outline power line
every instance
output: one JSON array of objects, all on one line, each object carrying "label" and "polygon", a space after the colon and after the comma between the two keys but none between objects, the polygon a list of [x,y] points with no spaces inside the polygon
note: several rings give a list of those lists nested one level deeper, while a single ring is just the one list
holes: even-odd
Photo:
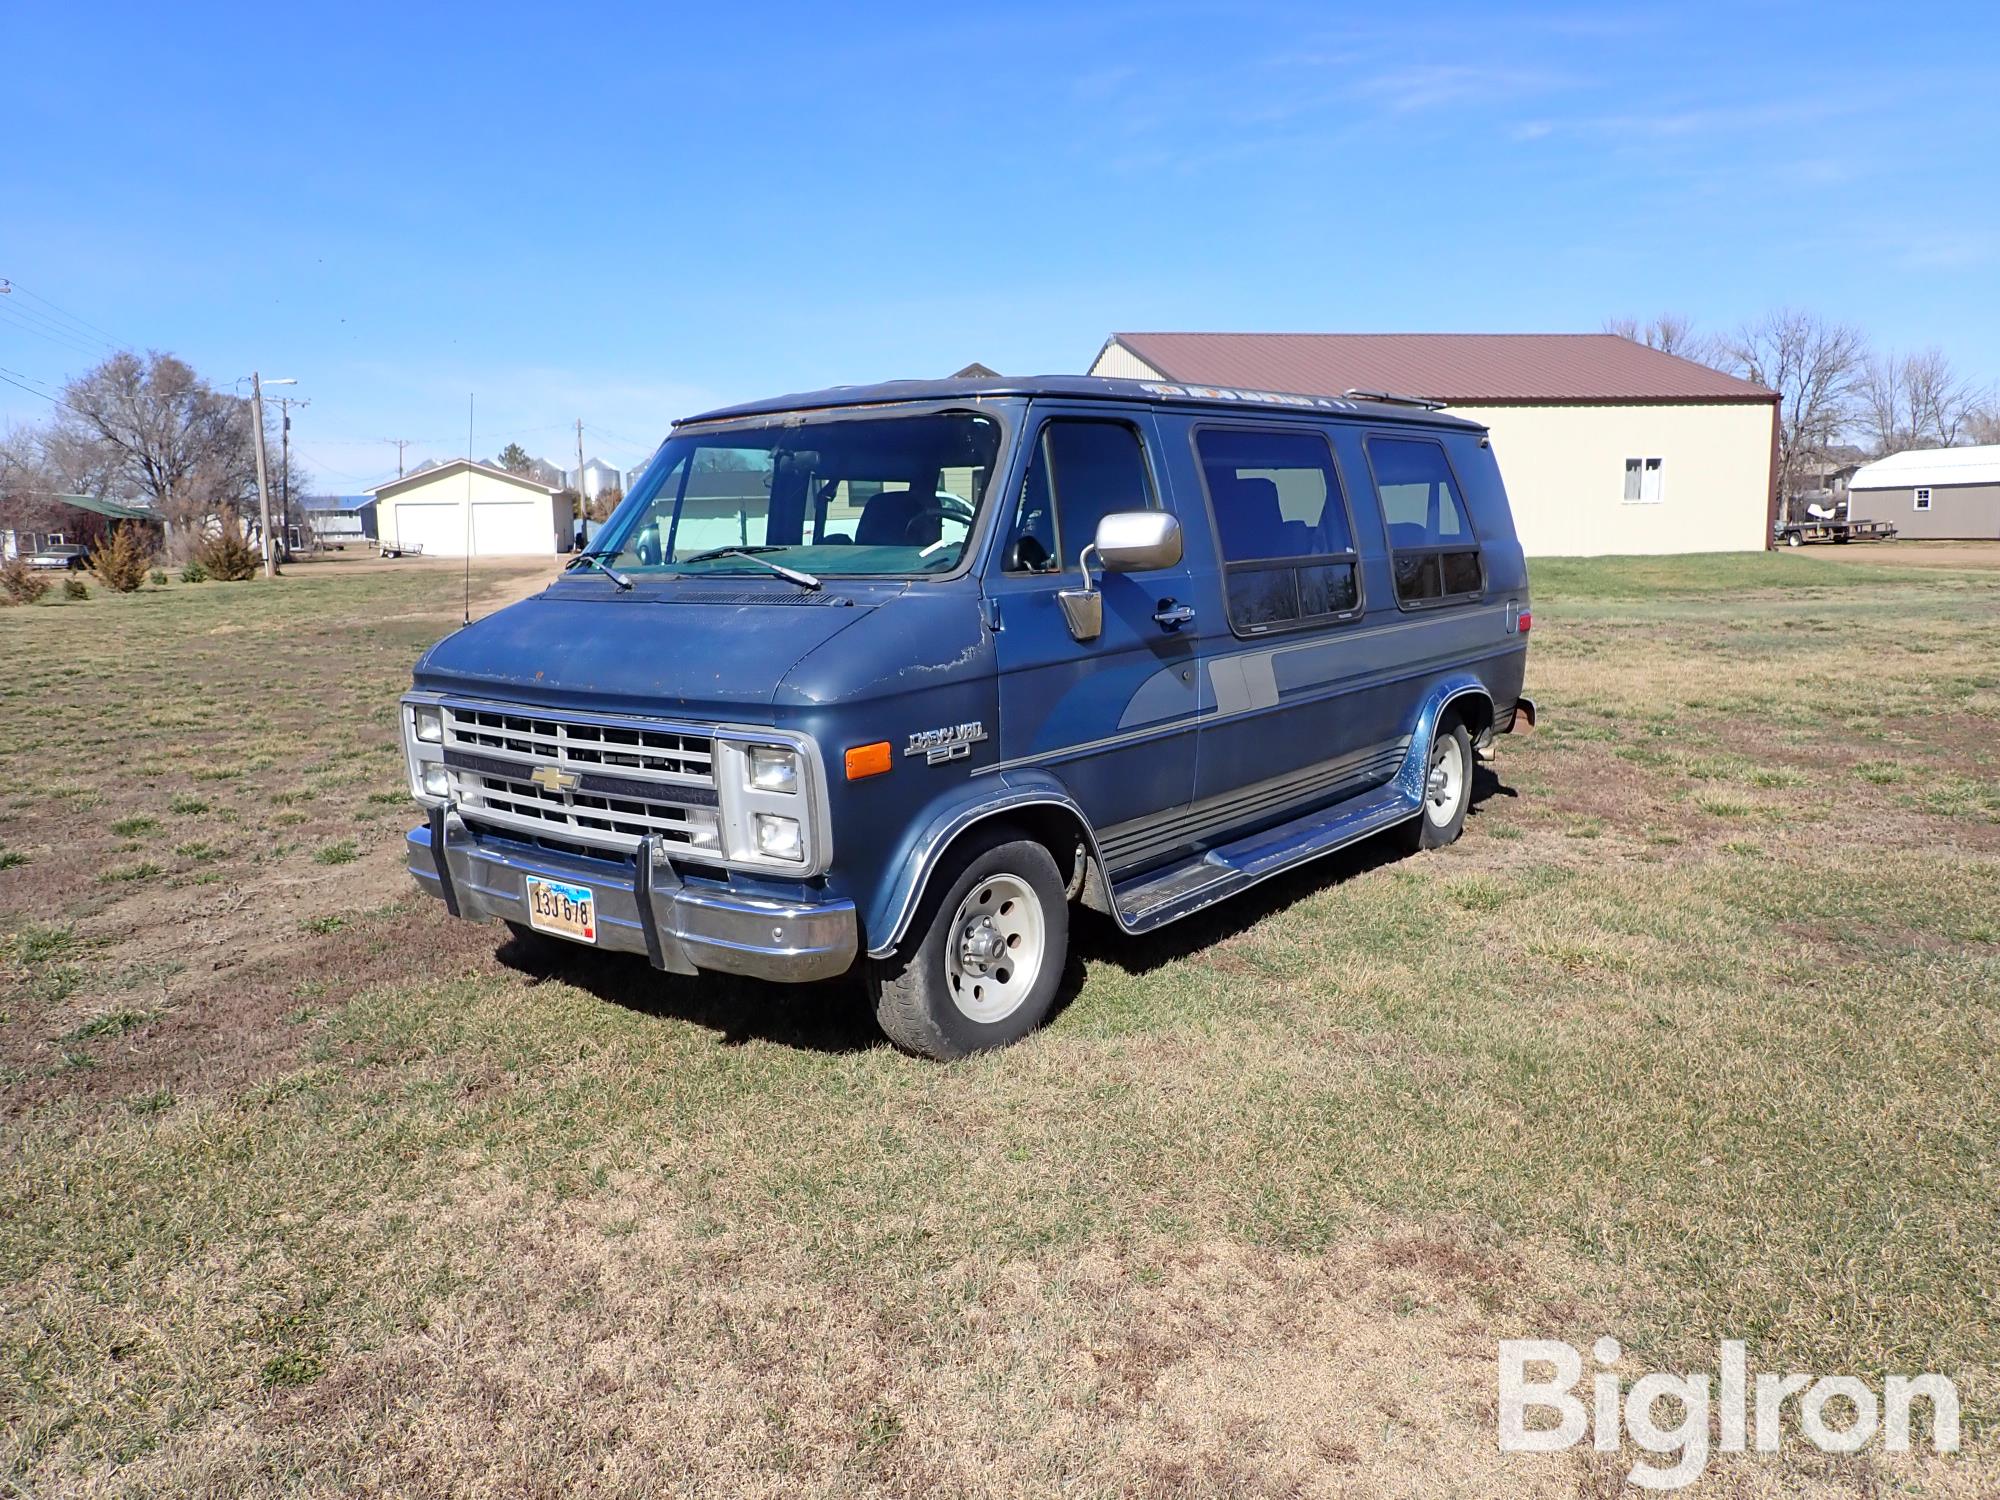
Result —
[{"label": "power line", "polygon": [[26,310],[0,304],[0,322],[86,357],[99,357],[104,346],[84,343],[79,337],[54,332],[22,319],[21,314]]},{"label": "power line", "polygon": [[11,378],[11,374],[19,372],[0,373],[0,381],[40,397],[66,409],[76,412],[80,415],[88,415],[63,399],[23,382],[27,377],[20,379]]},{"label": "power line", "polygon": [[649,444],[610,431],[595,424],[586,424],[587,430],[601,437],[631,448],[640,449],[650,453],[658,447],[658,440]]},{"label": "power line", "polygon": [[16,302],[0,301],[0,311],[5,311],[10,319],[29,329],[53,334],[72,341],[92,347],[113,347],[81,330],[49,317],[38,310]]},{"label": "power line", "polygon": [[26,287],[8,278],[0,278],[0,286],[29,297],[75,325],[109,342],[113,347],[129,350],[133,347],[101,327],[95,325]]}]

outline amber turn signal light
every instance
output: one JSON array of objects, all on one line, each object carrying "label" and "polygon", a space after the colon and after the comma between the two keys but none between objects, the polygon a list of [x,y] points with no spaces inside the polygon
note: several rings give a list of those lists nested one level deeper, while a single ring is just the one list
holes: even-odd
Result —
[{"label": "amber turn signal light", "polygon": [[890,742],[882,741],[847,749],[845,753],[845,770],[848,781],[857,780],[889,772],[893,766]]}]

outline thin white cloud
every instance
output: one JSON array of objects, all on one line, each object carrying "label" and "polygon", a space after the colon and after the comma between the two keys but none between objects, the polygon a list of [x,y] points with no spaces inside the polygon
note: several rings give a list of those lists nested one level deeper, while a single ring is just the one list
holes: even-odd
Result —
[{"label": "thin white cloud", "polygon": [[1348,84],[1345,92],[1398,114],[1508,102],[1542,96],[1565,87],[1570,82],[1561,75],[1543,68],[1441,63],[1398,66]]}]

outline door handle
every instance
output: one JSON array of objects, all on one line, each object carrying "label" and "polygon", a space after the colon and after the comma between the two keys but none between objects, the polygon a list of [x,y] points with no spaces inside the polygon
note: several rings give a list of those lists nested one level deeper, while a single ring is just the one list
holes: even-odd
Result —
[{"label": "door handle", "polygon": [[1194,621],[1197,612],[1190,606],[1176,603],[1172,598],[1161,600],[1152,617],[1165,631],[1176,631]]}]

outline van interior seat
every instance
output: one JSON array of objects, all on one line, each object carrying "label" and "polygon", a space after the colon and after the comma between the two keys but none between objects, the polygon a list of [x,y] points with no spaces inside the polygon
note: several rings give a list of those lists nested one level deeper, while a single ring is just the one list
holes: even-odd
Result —
[{"label": "van interior seat", "polygon": [[1400,549],[1428,546],[1432,540],[1427,527],[1418,522],[1394,522],[1389,525],[1390,540],[1393,547]]},{"label": "van interior seat", "polygon": [[936,504],[912,488],[880,491],[866,502],[856,525],[854,539],[857,545],[890,546],[922,546],[938,540],[941,534],[941,518],[935,514],[923,516],[924,511]]},{"label": "van interior seat", "polygon": [[1237,560],[1298,554],[1304,547],[1289,545],[1288,528],[1295,526],[1309,538],[1309,530],[1301,523],[1287,523],[1283,517],[1278,487],[1272,479],[1211,472],[1211,490],[1217,499],[1218,522],[1223,538],[1225,556]]}]

